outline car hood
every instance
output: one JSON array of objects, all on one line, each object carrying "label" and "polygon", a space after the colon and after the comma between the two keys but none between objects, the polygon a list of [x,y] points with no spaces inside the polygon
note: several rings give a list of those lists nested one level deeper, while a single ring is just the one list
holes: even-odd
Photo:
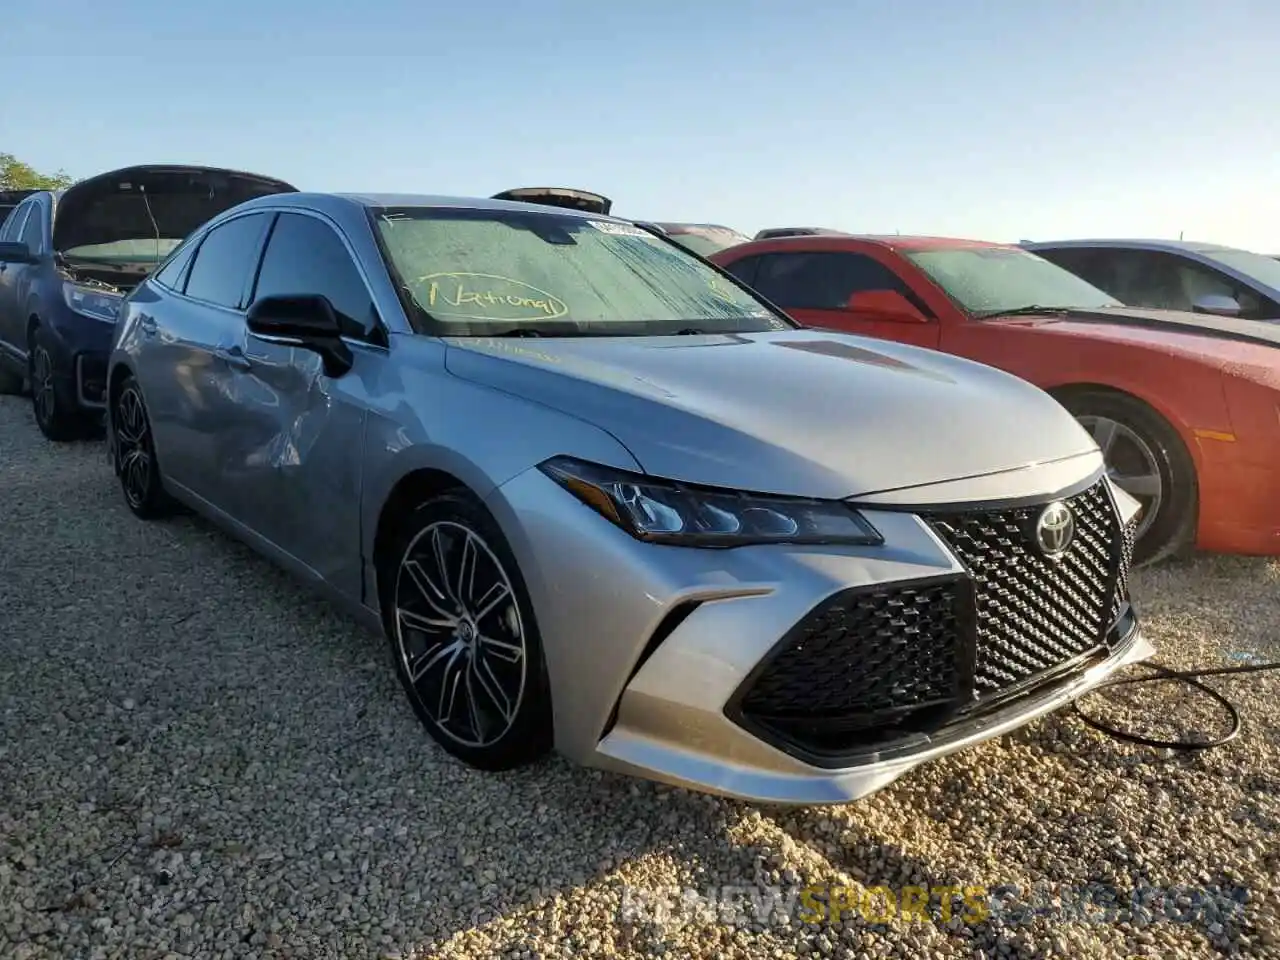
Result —
[{"label": "car hood", "polygon": [[168,240],[182,240],[209,219],[253,197],[284,192],[296,192],[296,188],[283,181],[259,175],[211,167],[151,164],[120,169],[79,181],[61,193],[56,206],[53,241],[54,248],[61,251],[86,246],[159,237]]},{"label": "car hood", "polygon": [[1071,310],[1064,313],[998,318],[982,321],[1041,326],[1080,336],[1130,343],[1136,341],[1159,344],[1188,354],[1238,357],[1242,352],[1236,345],[1243,344],[1266,351],[1280,348],[1280,323],[1221,317],[1180,311],[1123,307]]},{"label": "car hood", "polygon": [[623,442],[647,473],[688,482],[762,492],[829,498],[843,498],[995,473],[1096,451],[1094,442],[1057,402],[1030,384],[989,367],[929,350],[841,334],[797,329],[782,333],[634,338],[450,339],[445,365],[453,375],[514,394],[596,424]]}]

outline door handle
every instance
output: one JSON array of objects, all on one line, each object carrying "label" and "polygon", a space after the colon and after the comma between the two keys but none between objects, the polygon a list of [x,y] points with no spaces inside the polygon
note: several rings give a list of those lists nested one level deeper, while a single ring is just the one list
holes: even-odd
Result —
[{"label": "door handle", "polygon": [[238,369],[247,370],[251,368],[252,362],[246,357],[241,348],[237,346],[226,348],[219,348],[214,351],[214,356],[231,366]]}]

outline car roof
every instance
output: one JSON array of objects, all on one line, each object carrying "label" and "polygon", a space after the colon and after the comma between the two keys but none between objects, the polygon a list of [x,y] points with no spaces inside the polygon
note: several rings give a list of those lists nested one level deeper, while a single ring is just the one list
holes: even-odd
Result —
[{"label": "car roof", "polygon": [[894,249],[911,250],[979,248],[1011,248],[1017,245],[970,239],[927,236],[861,234],[819,234],[811,235],[766,238],[752,241],[752,246],[759,244],[802,247],[820,242],[823,248],[830,249],[832,244],[838,245],[842,242],[872,243]]},{"label": "car roof", "polygon": [[1112,238],[1110,239],[1078,239],[1058,241],[1025,241],[1021,244],[1029,249],[1044,248],[1099,247],[1196,252],[1225,251],[1239,249],[1223,245],[1196,241],[1153,239],[1134,239]]},{"label": "car roof", "polygon": [[309,207],[325,210],[354,204],[369,209],[388,207],[413,207],[445,209],[449,208],[521,212],[553,216],[575,217],[585,220],[602,220],[627,223],[612,216],[537,203],[497,200],[490,198],[399,193],[315,192],[297,192],[256,198],[243,205],[281,205]]}]

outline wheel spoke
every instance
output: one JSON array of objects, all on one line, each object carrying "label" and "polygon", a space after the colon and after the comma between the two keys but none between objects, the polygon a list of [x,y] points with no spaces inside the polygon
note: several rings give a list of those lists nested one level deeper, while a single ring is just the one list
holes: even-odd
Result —
[{"label": "wheel spoke", "polygon": [[439,527],[435,527],[431,535],[431,544],[437,570],[436,571],[440,578],[442,594],[456,606],[461,607],[460,599],[451,589],[448,573],[447,553],[443,538]]},{"label": "wheel spoke", "polygon": [[1154,497],[1161,494],[1163,485],[1159,473],[1146,473],[1135,475],[1114,474],[1111,478],[1115,484],[1128,493],[1136,497]]},{"label": "wheel spoke", "polygon": [[509,663],[518,663],[523,655],[523,649],[521,645],[500,640],[482,634],[478,636],[478,642],[482,651],[486,656],[490,654]]},{"label": "wheel spoke", "polygon": [[478,550],[473,537],[465,535],[459,552],[458,565],[458,571],[453,596],[463,608],[467,609],[473,596]]},{"label": "wheel spoke", "polygon": [[478,624],[501,603],[510,595],[510,590],[504,582],[498,581],[491,586],[475,605],[474,621]]},{"label": "wheel spoke", "polygon": [[458,667],[458,662],[463,656],[461,647],[457,647],[445,665],[441,685],[436,720],[442,725],[446,724],[452,717],[456,704],[459,687],[464,684],[466,673],[465,667]]},{"label": "wheel spoke", "polygon": [[505,723],[509,723],[514,712],[513,704],[503,689],[501,683],[493,672],[487,661],[480,657],[476,657],[471,660],[471,665],[476,681],[487,697],[496,708]]},{"label": "wheel spoke", "polygon": [[429,617],[398,606],[396,611],[399,621],[403,627],[425,633],[437,633],[443,630],[451,630],[457,623],[456,618],[448,617]]},{"label": "wheel spoke", "polygon": [[461,651],[461,645],[456,642],[440,641],[430,647],[419,656],[409,668],[410,681],[417,684],[434,665],[451,655],[455,656]]},{"label": "wheel spoke", "polygon": [[404,563],[402,568],[409,578],[421,596],[436,614],[442,618],[449,618],[456,621],[456,615],[445,605],[451,603],[451,598],[439,587],[435,583],[418,561],[414,560],[409,560]]},{"label": "wheel spoke", "polygon": [[472,681],[472,671],[468,669],[465,673],[464,685],[469,724],[476,742],[484,742],[484,724]]},{"label": "wheel spoke", "polygon": [[1116,422],[1106,418],[1097,418],[1093,423],[1091,432],[1095,440],[1104,456],[1108,455],[1116,439],[1117,427]]}]

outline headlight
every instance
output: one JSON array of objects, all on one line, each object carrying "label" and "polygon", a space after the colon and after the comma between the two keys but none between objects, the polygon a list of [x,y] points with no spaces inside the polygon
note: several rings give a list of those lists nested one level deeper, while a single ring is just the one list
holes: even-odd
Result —
[{"label": "headlight", "polygon": [[113,323],[117,320],[123,300],[122,296],[68,282],[64,282],[63,287],[64,299],[68,307],[75,312],[96,319]]},{"label": "headlight", "polygon": [[839,502],[762,495],[691,486],[558,456],[540,465],[541,470],[591,508],[639,540],[694,547],[730,547],[761,543],[880,545],[884,539],[859,513]]}]

